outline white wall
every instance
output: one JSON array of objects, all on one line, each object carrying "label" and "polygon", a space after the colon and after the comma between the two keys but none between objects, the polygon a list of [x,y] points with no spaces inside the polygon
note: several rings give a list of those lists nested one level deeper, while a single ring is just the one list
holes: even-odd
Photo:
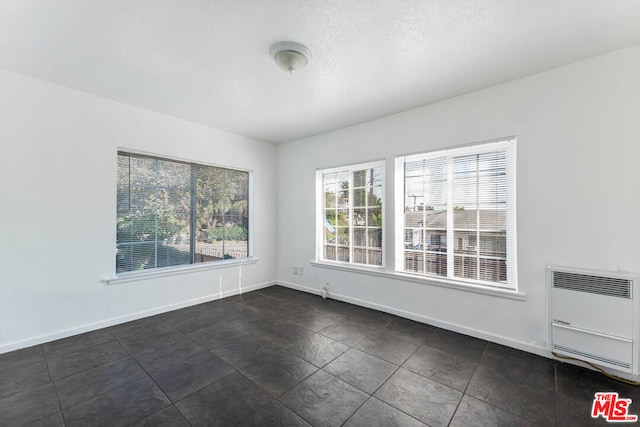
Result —
[{"label": "white wall", "polygon": [[[640,45],[364,124],[278,146],[278,201],[279,221],[277,277],[280,283],[316,290],[329,281],[331,291],[343,298],[544,355],[546,343],[546,265],[553,263],[579,267],[640,272],[640,252],[638,220],[640,209],[639,127],[640,71]],[[524,302],[384,277],[313,267],[315,226],[314,183],[316,169],[380,159],[387,161],[387,204],[386,208],[387,250],[393,250],[393,161],[394,155],[431,150],[502,137],[517,135],[517,194],[519,290],[527,295]],[[291,274],[293,265],[306,267],[304,277]],[[389,253],[387,265],[393,265]]]},{"label": "white wall", "polygon": [[242,266],[242,287],[249,288],[271,283],[275,277],[276,251],[276,150],[274,145],[242,137],[104,99],[6,71],[0,70],[0,295],[0,353],[34,344],[217,297],[222,276],[223,292],[233,293],[238,287],[239,267],[210,270],[116,285],[106,285],[100,280],[115,273],[116,153],[119,146],[166,156],[254,170],[253,225],[253,255],[259,259],[258,264]]},{"label": "white wall", "polygon": [[[123,146],[167,156],[254,170],[254,255],[261,261],[241,268],[243,288],[258,287],[273,281],[314,290],[330,281],[332,292],[351,300],[532,351],[541,350],[545,341],[545,266],[550,263],[640,273],[637,217],[640,199],[636,186],[640,183],[637,104],[640,94],[640,46],[635,47],[354,127],[278,146],[245,138],[0,70],[0,273],[0,353],[216,297],[221,277],[225,292],[233,292],[238,286],[239,269],[234,267],[109,286],[100,280],[114,274],[116,147]],[[517,301],[405,281],[313,267],[315,228],[315,169],[378,159],[387,160],[387,201],[393,200],[392,160],[396,154],[447,147],[511,135],[518,136],[518,228],[519,286],[527,300]],[[386,206],[387,237],[393,236],[392,205]],[[291,266],[305,266],[305,276],[293,276]],[[388,238],[387,250],[394,247]]]}]

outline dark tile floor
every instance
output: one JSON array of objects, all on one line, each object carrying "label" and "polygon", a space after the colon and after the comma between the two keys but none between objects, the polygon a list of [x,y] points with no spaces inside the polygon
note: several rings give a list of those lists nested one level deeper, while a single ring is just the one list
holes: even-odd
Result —
[{"label": "dark tile floor", "polygon": [[208,426],[262,426],[266,425],[315,426],[511,426],[546,425],[567,426],[606,425],[604,419],[591,420],[590,410],[595,391],[618,391],[621,397],[634,399],[629,413],[640,414],[640,390],[586,370],[480,340],[382,313],[281,287],[272,287],[33,347],[0,355],[0,426],[78,426]]}]

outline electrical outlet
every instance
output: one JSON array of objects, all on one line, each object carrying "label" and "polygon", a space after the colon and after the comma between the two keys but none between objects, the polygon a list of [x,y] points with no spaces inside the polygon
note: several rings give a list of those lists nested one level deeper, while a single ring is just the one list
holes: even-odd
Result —
[{"label": "electrical outlet", "polygon": [[299,267],[298,270],[300,276],[302,276],[304,273],[304,267]]},{"label": "electrical outlet", "polygon": [[297,266],[293,266],[293,273],[294,275],[298,275],[298,271],[299,271]]}]

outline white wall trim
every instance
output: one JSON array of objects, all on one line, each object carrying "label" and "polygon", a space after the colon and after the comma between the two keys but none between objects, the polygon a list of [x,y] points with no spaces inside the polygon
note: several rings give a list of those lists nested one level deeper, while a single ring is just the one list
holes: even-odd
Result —
[{"label": "white wall trim", "polygon": [[22,340],[7,343],[0,346],[0,354],[68,337],[105,328],[151,316],[216,300],[268,287],[276,284],[274,280],[240,288],[237,288],[219,293],[212,294],[163,306],[109,319],[91,323]]},{"label": "white wall trim", "polygon": [[204,263],[192,264],[181,266],[153,269],[146,270],[138,272],[131,272],[125,273],[111,277],[104,278],[102,281],[108,285],[114,285],[124,283],[133,282],[162,277],[176,275],[191,273],[208,270],[235,267],[239,267],[245,265],[256,264],[260,259],[248,257],[250,258],[224,260]]},{"label": "white wall trim", "polygon": [[[550,359],[557,360],[561,362],[585,368],[595,371],[592,367],[586,365],[580,361],[564,360],[555,357],[546,347],[494,334],[448,322],[443,321],[414,313],[402,310],[339,294],[331,293],[329,298],[381,311],[444,329],[478,338],[491,342],[520,350]],[[277,280],[275,284],[297,290],[317,295],[320,295],[320,290],[295,283]],[[636,376],[615,370],[608,370],[610,374],[632,381],[636,381],[640,380],[640,376]]]},{"label": "white wall trim", "polygon": [[[330,292],[330,298],[388,313],[430,325],[460,333],[521,350],[531,353],[546,357],[551,358],[552,356],[545,346],[529,343],[471,328],[457,324],[443,321],[433,318],[383,305],[378,304],[364,300]],[[290,282],[276,280],[276,284],[298,290],[318,295],[320,291],[316,289],[302,285]]]},{"label": "white wall trim", "polygon": [[508,289],[503,289],[468,283],[459,282],[444,278],[438,278],[414,275],[404,273],[388,271],[381,268],[356,266],[351,264],[344,264],[325,262],[310,261],[310,264],[315,267],[332,269],[359,274],[365,274],[416,283],[429,286],[435,286],[492,296],[519,301],[526,301],[526,294],[522,292]]}]

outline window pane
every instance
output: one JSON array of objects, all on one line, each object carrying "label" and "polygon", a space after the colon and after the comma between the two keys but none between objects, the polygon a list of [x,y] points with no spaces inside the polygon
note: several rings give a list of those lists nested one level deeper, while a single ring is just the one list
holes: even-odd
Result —
[{"label": "window pane", "polygon": [[359,247],[366,247],[367,245],[367,233],[366,228],[354,228],[354,240],[353,245]]},{"label": "window pane", "polygon": [[344,246],[339,246],[337,249],[337,261],[344,262],[348,262],[350,261],[349,254],[349,248]]},{"label": "window pane", "polygon": [[354,187],[363,187],[367,184],[369,180],[367,179],[369,172],[369,170],[358,170],[353,172],[353,183]]},{"label": "window pane", "polygon": [[188,244],[177,244],[169,243],[165,241],[158,245],[158,252],[157,257],[158,267],[163,267],[177,265],[187,264],[191,263],[190,248]]},{"label": "window pane", "polygon": [[370,265],[374,265],[381,266],[382,264],[382,250],[369,250],[368,253],[368,262],[366,262]]},{"label": "window pane", "polygon": [[507,227],[506,216],[506,210],[493,210],[485,209],[480,211],[480,218],[479,218],[481,230],[496,231],[500,231],[505,232]]},{"label": "window pane", "polygon": [[367,225],[370,227],[382,227],[382,212],[380,208],[369,208],[368,211]]},{"label": "window pane", "polygon": [[366,196],[367,202],[367,206],[380,207],[382,206],[382,188],[378,186],[374,187],[369,187],[365,190],[367,191]]},{"label": "window pane", "polygon": [[480,280],[495,282],[506,283],[507,279],[507,273],[506,262],[500,259],[480,258]]},{"label": "window pane", "polygon": [[125,222],[124,224],[130,227],[128,231],[129,239],[123,239],[123,242],[126,241],[142,242],[147,241],[155,241],[156,237],[156,222],[157,218],[154,211],[138,212],[133,215],[128,216],[129,222]]},{"label": "window pane", "polygon": [[423,231],[419,228],[406,228],[404,233],[405,239],[405,248],[410,249],[417,250],[422,249],[421,244],[422,246],[422,237]]},{"label": "window pane", "polygon": [[447,196],[447,157],[436,157],[412,160],[405,163],[405,205],[404,209],[405,237],[405,271],[431,275],[446,276]]},{"label": "window pane", "polygon": [[498,257],[502,258],[506,258],[506,236],[504,233],[496,232],[481,232],[480,234],[479,251],[480,255]]},{"label": "window pane", "polygon": [[324,259],[329,260],[336,260],[337,252],[335,246],[331,245],[325,245],[324,248]]},{"label": "window pane", "polygon": [[327,212],[325,215],[324,228],[323,226],[324,243],[335,243],[336,239],[336,229],[335,225],[336,221],[336,215],[332,212]]},{"label": "window pane", "polygon": [[325,191],[324,196],[324,200],[325,200],[324,204],[325,208],[336,208],[337,206],[337,201],[336,194],[332,192]]},{"label": "window pane", "polygon": [[447,240],[447,235],[446,231],[436,230],[424,230],[424,235],[423,248],[431,252],[446,252]]},{"label": "window pane", "polygon": [[318,178],[321,182],[321,208],[319,214],[324,217],[319,219],[322,224],[322,233],[323,245],[321,254],[317,254],[318,258],[343,262],[371,265],[382,265],[382,222],[383,168],[381,163],[372,166],[364,165],[356,165],[339,170],[335,170],[317,173]]},{"label": "window pane", "polygon": [[460,278],[465,278],[477,280],[477,260],[475,257],[455,256],[454,259],[454,273],[455,277]]},{"label": "window pane", "polygon": [[435,254],[427,253],[425,256],[425,272],[435,275],[442,276],[446,277],[447,273],[447,262],[446,255],[439,254]]},{"label": "window pane", "polygon": [[347,172],[341,172],[336,174],[336,188],[337,200],[338,208],[344,209],[348,209],[350,201],[349,200],[349,182],[350,174]]},{"label": "window pane", "polygon": [[[404,191],[403,206],[396,206],[396,212],[404,213],[404,226],[396,238],[403,239],[404,262],[397,265],[397,269],[424,274],[440,274],[448,277],[503,284],[515,289],[516,278],[515,266],[507,271],[507,245],[512,250],[515,245],[515,205],[507,206],[508,201],[516,199],[511,193],[515,187],[508,170],[514,163],[515,140],[505,140],[480,145],[404,157],[402,163],[404,179],[398,190]],[[447,245],[452,245],[453,251],[447,252]],[[419,266],[419,259],[423,260],[423,265]]]},{"label": "window pane", "polygon": [[130,271],[142,270],[156,267],[156,242],[149,242],[147,243],[142,243],[120,244],[117,246],[116,261],[116,272],[118,273]]},{"label": "window pane", "polygon": [[366,206],[366,191],[363,187],[359,189],[354,189],[353,193],[354,195],[353,207],[362,207]]},{"label": "window pane", "polygon": [[424,273],[424,252],[409,251],[405,251],[404,260],[405,258],[405,271],[409,272],[420,273]]},{"label": "window pane", "polygon": [[248,172],[208,166],[199,166],[197,170],[197,205],[196,224],[197,230],[195,262],[205,262],[226,259],[243,258],[248,256]]},{"label": "window pane", "polygon": [[349,210],[345,209],[341,209],[337,211],[337,225],[340,226],[350,226]]},{"label": "window pane", "polygon": [[446,208],[441,209],[436,208],[425,211],[425,215],[426,221],[424,227],[430,229],[443,230],[447,230],[447,213]]},{"label": "window pane", "polygon": [[476,238],[476,231],[454,231],[455,254],[477,255]]},{"label": "window pane", "polygon": [[118,207],[117,230],[118,253],[116,259],[116,268],[118,272],[170,266],[248,256],[249,227],[248,172],[122,153],[118,154]]},{"label": "window pane", "polygon": [[349,228],[347,227],[338,227],[336,228],[337,232],[337,243],[340,245],[349,245]]},{"label": "window pane", "polygon": [[155,168],[157,160],[149,158],[143,158],[126,156],[129,158],[130,166],[130,184],[134,186],[150,188],[154,188],[156,179]]},{"label": "window pane", "polygon": [[361,208],[355,209],[355,207],[353,211],[354,215],[354,223],[353,221],[354,226],[365,226],[367,222],[367,212],[366,208]]},{"label": "window pane", "polygon": [[379,229],[369,229],[368,232],[368,245],[366,246],[373,248],[381,248],[382,246],[382,229],[377,228]]},{"label": "window pane", "polygon": [[124,215],[128,213],[130,209],[130,190],[131,182],[130,184],[129,157],[127,156],[118,155],[117,174],[117,215],[119,219],[121,215]]}]

